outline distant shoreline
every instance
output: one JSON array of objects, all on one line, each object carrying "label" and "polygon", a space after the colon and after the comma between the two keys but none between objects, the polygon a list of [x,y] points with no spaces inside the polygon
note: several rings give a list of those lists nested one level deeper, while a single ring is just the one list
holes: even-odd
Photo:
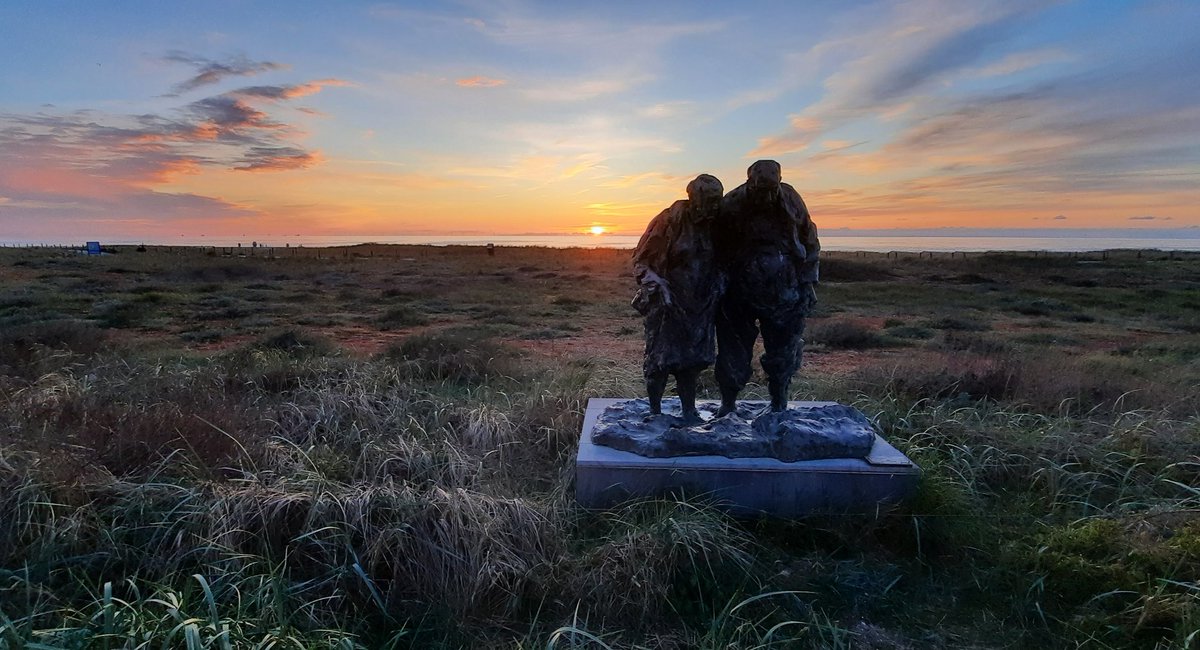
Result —
[{"label": "distant shoreline", "polygon": [[[845,237],[823,236],[822,253],[934,255],[1005,253],[1018,254],[1186,253],[1200,254],[1200,240],[1117,239],[995,238],[971,237],[949,238]],[[616,236],[610,236],[600,243],[589,237],[551,242],[490,240],[415,242],[309,242],[279,245],[269,243],[221,244],[116,241],[99,243],[109,252],[134,252],[143,247],[151,252],[193,250],[228,257],[240,257],[301,255],[303,251],[319,256],[322,252],[336,251],[355,256],[388,256],[388,250],[396,248],[443,248],[452,247],[486,249],[491,244],[498,250],[523,248],[562,249],[602,249],[633,250],[638,238],[628,237],[633,241],[618,240]],[[0,242],[0,249],[49,249],[86,251],[85,243]]]},{"label": "distant shoreline", "polygon": [[[919,252],[930,251],[981,252],[995,250],[1076,252],[1110,250],[1157,250],[1200,251],[1200,228],[1148,229],[1012,229],[937,228],[876,230],[828,229],[821,232],[822,248],[829,250],[888,252],[893,251]],[[150,237],[113,236],[109,238],[85,235],[74,241],[52,238],[0,238],[0,246],[83,246],[86,240],[97,241],[109,246],[126,245],[216,247],[250,247],[254,244],[276,248],[296,247],[319,248],[372,244],[389,245],[473,246],[538,246],[550,248],[614,248],[633,249],[641,234],[601,234],[522,233],[518,234],[380,235],[202,236]]]}]

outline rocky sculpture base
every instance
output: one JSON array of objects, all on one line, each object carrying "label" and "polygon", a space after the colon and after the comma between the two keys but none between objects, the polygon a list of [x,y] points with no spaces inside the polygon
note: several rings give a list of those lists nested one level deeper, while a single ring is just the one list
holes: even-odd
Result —
[{"label": "rocky sculpture base", "polygon": [[701,402],[698,406],[701,422],[688,424],[681,418],[679,399],[663,399],[663,414],[651,416],[647,399],[620,400],[608,406],[599,417],[592,431],[592,441],[596,444],[652,458],[664,458],[684,456],[723,456],[729,458],[774,458],[785,462],[833,458],[864,458],[870,454],[876,435],[870,423],[858,409],[835,403],[808,403],[779,412],[771,412],[760,403],[740,403],[736,412],[716,418],[717,402]]},{"label": "rocky sculpture base", "polygon": [[[678,401],[667,402],[666,415],[644,421],[649,410],[645,400],[590,398],[586,407],[576,463],[576,499],[587,508],[612,508],[633,499],[667,497],[697,499],[723,509],[736,516],[796,518],[818,513],[875,513],[908,497],[916,487],[920,470],[898,450],[876,434],[866,457],[841,457],[788,461],[773,457],[732,457],[716,454],[703,455],[711,442],[689,443],[684,447],[690,455],[648,456],[594,443],[597,426],[605,413],[625,412],[627,427],[611,425],[597,437],[633,442],[632,430],[640,423],[660,432],[642,447],[649,453],[677,447],[675,439],[722,437],[731,445],[737,446],[726,425],[749,422],[749,433],[739,428],[750,440],[761,439],[746,449],[770,447],[754,427],[767,403],[749,402],[724,424],[712,416],[719,404],[705,401],[699,404],[704,420],[698,428],[678,425]],[[791,402],[789,411],[797,411],[783,427],[805,428],[800,423],[828,418],[848,423],[865,421],[865,417],[846,414],[853,409],[830,402]],[[770,417],[758,425],[782,439],[792,435],[794,431],[779,432],[777,418]],[[829,449],[823,444],[802,444],[792,441],[790,448]],[[728,449],[724,452],[739,455],[748,452]]]}]

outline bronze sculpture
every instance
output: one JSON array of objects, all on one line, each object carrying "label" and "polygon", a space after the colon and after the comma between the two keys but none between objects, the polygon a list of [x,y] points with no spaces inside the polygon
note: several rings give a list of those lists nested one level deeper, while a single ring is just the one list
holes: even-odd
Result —
[{"label": "bronze sculpture", "polygon": [[[591,440],[593,444],[648,457],[721,456],[729,458],[773,458],[787,462],[817,459],[862,459],[872,452],[876,436],[868,419],[852,407],[828,402],[807,402],[788,409],[788,392],[792,376],[800,365],[805,321],[814,306],[820,244],[806,206],[794,187],[782,182],[780,164],[766,159],[749,166],[747,182],[719,200],[721,189],[718,179],[702,174],[688,185],[688,201],[678,201],[651,221],[634,254],[639,289],[633,303],[645,318],[646,350],[643,368],[649,399],[613,400],[593,422]],[[761,359],[771,397],[768,411],[755,401],[738,406],[736,397],[751,375],[752,349],[761,330],[765,352]],[[722,402],[696,402],[697,375],[715,361]],[[681,418],[664,415],[664,389],[671,373],[677,380]]]},{"label": "bronze sculpture", "polygon": [[801,362],[805,319],[817,301],[813,285],[819,281],[818,255],[820,247],[817,230],[799,193],[781,179],[781,166],[774,160],[758,160],[747,169],[748,181],[732,191],[723,199],[720,220],[715,234],[719,261],[728,278],[728,287],[715,317],[718,346],[715,374],[723,398],[718,416],[734,412],[738,394],[750,378],[752,347],[761,330],[765,352],[759,360],[767,376],[772,411],[786,410],[791,379]]},{"label": "bronze sculpture", "polygon": [[661,414],[661,402],[669,374],[675,376],[684,422],[699,422],[699,415],[695,406],[696,381],[700,372],[715,361],[715,316],[723,284],[721,270],[716,261],[712,230],[721,202],[723,188],[719,180],[709,174],[701,174],[687,185],[688,199],[677,201],[652,220],[635,249],[633,264],[639,288],[632,305],[645,317],[646,348],[643,369],[652,416]]}]

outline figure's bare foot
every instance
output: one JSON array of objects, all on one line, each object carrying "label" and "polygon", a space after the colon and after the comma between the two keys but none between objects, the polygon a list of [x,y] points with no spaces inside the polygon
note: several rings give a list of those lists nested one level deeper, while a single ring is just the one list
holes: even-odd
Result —
[{"label": "figure's bare foot", "polygon": [[683,412],[681,418],[684,424],[689,425],[694,425],[701,424],[702,420],[698,411],[694,409]]},{"label": "figure's bare foot", "polygon": [[787,410],[788,407],[787,400],[781,401],[772,400],[770,407],[771,412],[781,412]]},{"label": "figure's bare foot", "polygon": [[723,402],[722,404],[716,413],[716,417],[722,417],[730,414],[736,412],[736,403],[731,403]]}]

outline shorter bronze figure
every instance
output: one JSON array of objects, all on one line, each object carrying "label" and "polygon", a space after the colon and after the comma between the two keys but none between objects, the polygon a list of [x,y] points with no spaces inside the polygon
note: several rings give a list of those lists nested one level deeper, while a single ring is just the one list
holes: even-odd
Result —
[{"label": "shorter bronze figure", "polygon": [[634,253],[633,264],[639,288],[632,305],[645,317],[646,348],[643,367],[652,416],[661,414],[661,403],[669,374],[675,376],[684,422],[693,423],[700,420],[695,404],[697,378],[703,369],[713,364],[715,357],[715,314],[723,287],[723,278],[715,258],[712,228],[720,209],[723,189],[719,179],[702,173],[687,185],[688,199],[677,201],[650,222]]}]

